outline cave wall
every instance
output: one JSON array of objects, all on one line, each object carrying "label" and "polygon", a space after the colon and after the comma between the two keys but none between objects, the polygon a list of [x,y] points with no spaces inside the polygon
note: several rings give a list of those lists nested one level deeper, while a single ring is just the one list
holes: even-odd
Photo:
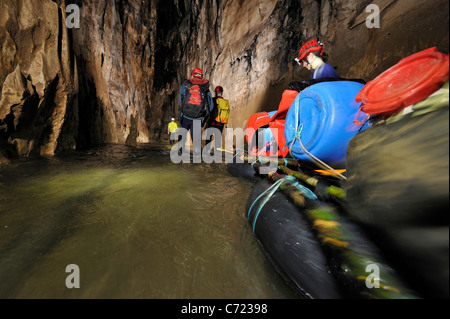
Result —
[{"label": "cave wall", "polygon": [[62,26],[65,19],[65,9],[64,1],[53,2],[45,0],[28,1],[0,0],[0,44],[1,48],[0,67],[0,85],[1,89],[0,104],[0,143],[1,157],[5,157],[3,153],[12,148],[15,155],[24,156],[35,154],[47,156],[53,155],[58,147],[75,148],[75,139],[71,133],[66,134],[65,119],[70,119],[76,122],[77,110],[76,96],[77,88],[77,73],[74,56],[70,52],[71,43],[67,29]]},{"label": "cave wall", "polygon": [[135,146],[139,134],[139,142],[149,142],[149,128],[147,124],[157,122],[161,116],[158,109],[151,109],[150,98],[153,79],[152,57],[154,53],[154,35],[156,19],[155,6],[156,1],[130,1],[120,0],[108,1],[86,0],[74,2],[81,8],[81,24],[79,29],[73,29],[74,52],[79,61],[80,79],[80,89],[79,93],[81,100],[78,140],[80,147],[87,147],[101,143],[127,143]]},{"label": "cave wall", "polygon": [[[245,127],[248,117],[256,111],[276,109],[288,82],[310,78],[310,73],[293,62],[302,43],[313,38],[322,40],[330,57],[329,63],[336,67],[342,77],[372,79],[404,57],[435,45],[443,52],[448,53],[448,0],[271,0],[174,0],[170,1],[154,0],[36,0],[30,1],[0,0],[0,146],[1,154],[34,155],[52,155],[61,150],[89,147],[102,143],[144,143],[165,137],[166,126],[171,116],[177,116],[179,86],[195,67],[200,67],[211,84],[211,91],[218,85],[224,86],[224,96],[230,100],[231,108],[229,127]],[[379,5],[381,14],[380,28],[367,29],[365,8],[370,3]],[[67,28],[65,8],[70,3],[80,7],[80,28]]]}]

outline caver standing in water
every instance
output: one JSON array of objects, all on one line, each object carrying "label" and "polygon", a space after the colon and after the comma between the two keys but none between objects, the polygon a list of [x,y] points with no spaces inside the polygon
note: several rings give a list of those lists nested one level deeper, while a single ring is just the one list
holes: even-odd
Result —
[{"label": "caver standing in water", "polygon": [[[221,137],[223,130],[224,126],[228,123],[230,110],[229,101],[223,97],[223,86],[216,86],[215,90],[215,96],[213,99],[214,109],[211,115],[207,121],[207,128],[215,128],[219,130]],[[216,141],[219,143],[215,143],[214,147],[210,151],[212,154],[215,148],[221,147],[221,141]],[[212,139],[207,137],[206,143],[210,143]]]},{"label": "caver standing in water", "polygon": [[[186,133],[189,129],[193,144],[193,155],[196,157],[201,156],[201,135],[202,121],[205,117],[208,118],[214,106],[209,88],[209,81],[203,78],[203,71],[198,68],[194,68],[191,74],[191,78],[184,81],[180,89],[180,114],[179,118],[181,127],[185,129]],[[179,149],[179,155],[182,151],[182,148]],[[179,141],[183,138],[180,135]],[[194,132],[196,130],[199,132]]]},{"label": "caver standing in water", "polygon": [[171,122],[168,125],[168,129],[167,134],[168,132],[170,144],[174,144],[175,143],[175,139],[171,138],[172,136],[171,135],[176,132],[177,128],[178,128],[178,124],[175,122],[175,118],[171,118]]}]

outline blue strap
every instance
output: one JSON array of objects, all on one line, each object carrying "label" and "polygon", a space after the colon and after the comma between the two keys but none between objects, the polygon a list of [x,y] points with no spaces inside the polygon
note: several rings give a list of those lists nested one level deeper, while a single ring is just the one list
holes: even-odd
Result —
[{"label": "blue strap", "polygon": [[279,180],[272,185],[265,191],[257,197],[255,201],[252,204],[248,212],[247,218],[251,217],[250,216],[250,213],[253,207],[259,199],[265,196],[264,200],[263,201],[259,206],[254,218],[253,225],[253,232],[254,234],[256,222],[262,208],[276,191],[281,184],[283,182],[284,182],[287,176]]},{"label": "blue strap", "polygon": [[300,99],[296,98],[294,101],[293,105],[295,113],[295,118],[294,116],[295,122],[295,128],[294,132],[295,132],[293,139],[289,148],[289,153],[292,154],[292,147],[294,146],[295,142],[295,140],[300,140],[300,137],[302,129],[302,125],[299,125],[299,113],[300,103]]},{"label": "blue strap", "polygon": [[292,185],[298,189],[305,197],[315,200],[317,197],[313,192],[304,186],[299,183],[294,176],[287,175],[276,182],[268,188],[268,189],[258,196],[252,204],[249,210],[247,215],[247,219],[250,219],[250,214],[254,205],[255,205],[258,200],[265,196],[265,197],[259,206],[257,211],[254,217],[252,231],[255,232],[255,225],[261,211],[265,204],[269,201],[272,196],[285,181],[290,181]]},{"label": "blue strap", "polygon": [[296,187],[302,194],[304,196],[308,198],[308,199],[315,200],[317,199],[317,197],[314,193],[313,191],[312,191],[308,188],[302,185],[297,181],[296,180],[293,184],[292,182],[292,186]]},{"label": "blue strap", "polygon": [[236,153],[233,157],[233,159],[237,157],[241,152],[245,154],[246,152],[247,154],[247,151],[239,148],[234,149],[236,150]]}]

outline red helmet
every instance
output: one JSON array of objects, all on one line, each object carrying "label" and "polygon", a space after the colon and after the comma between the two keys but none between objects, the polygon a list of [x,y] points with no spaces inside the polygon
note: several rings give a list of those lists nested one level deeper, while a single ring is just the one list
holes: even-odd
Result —
[{"label": "red helmet", "polygon": [[196,77],[202,79],[203,77],[203,73],[201,69],[199,68],[195,68],[194,70],[193,68],[192,74],[191,72],[192,77]]},{"label": "red helmet", "polygon": [[216,86],[215,91],[216,92],[222,92],[223,94],[223,88],[220,86]]},{"label": "red helmet", "polygon": [[304,44],[301,48],[298,55],[298,61],[301,61],[306,58],[307,55],[311,52],[319,51],[321,56],[323,52],[323,43],[319,42],[315,40],[311,40]]}]

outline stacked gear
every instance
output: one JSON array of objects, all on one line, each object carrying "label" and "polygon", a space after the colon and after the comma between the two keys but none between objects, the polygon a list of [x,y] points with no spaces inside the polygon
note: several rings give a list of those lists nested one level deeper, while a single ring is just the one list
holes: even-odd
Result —
[{"label": "stacked gear", "polygon": [[267,140],[265,132],[266,130],[270,130],[268,126],[271,118],[277,111],[272,111],[270,112],[258,112],[251,115],[249,119],[247,124],[246,135],[246,140],[249,146],[249,155],[262,155],[259,153],[263,152],[266,156],[266,143],[264,143],[264,147],[261,147],[262,139],[265,141]]},{"label": "stacked gear", "polygon": [[[288,88],[293,90],[302,89],[286,111],[281,105],[276,112],[262,112],[253,114],[248,120],[247,141],[264,138],[261,150],[265,151],[272,122],[285,118],[285,141],[295,159],[278,159],[278,166],[266,166],[273,161],[269,153],[259,156],[247,156],[241,156],[254,170],[253,174],[241,170],[254,180],[263,179],[255,185],[247,203],[246,215],[251,229],[259,244],[279,273],[289,280],[306,298],[449,298],[449,260],[448,256],[449,240],[448,198],[449,172],[449,111],[448,56],[430,49],[400,61],[399,65],[364,87],[365,82],[345,79],[322,80],[304,88],[302,83],[291,83]],[[343,167],[346,171],[345,178],[318,176],[315,169],[308,162],[315,163],[316,158],[336,167]],[[369,127],[354,125],[359,116],[365,117],[365,112],[390,116],[386,120]],[[408,112],[400,112],[409,104]],[[254,134],[259,128],[263,134]]]},{"label": "stacked gear", "polygon": [[[299,149],[298,141],[294,141],[297,132],[295,128],[306,126],[303,133],[303,137],[310,140],[307,146],[312,147],[316,150],[324,148],[326,152],[319,152],[328,160],[340,166],[344,166],[346,150],[348,140],[362,129],[352,123],[353,115],[357,113],[360,105],[354,102],[354,97],[364,85],[362,80],[326,79],[316,79],[297,82],[291,82],[283,94],[277,110],[269,113],[263,112],[253,114],[249,119],[247,127],[247,141],[250,146],[249,155],[278,156],[285,158],[289,155],[290,148],[293,150],[292,156],[308,162],[313,162],[309,155],[303,154],[303,150]],[[288,115],[292,105],[302,114],[299,126],[295,126],[296,117]],[[311,96],[308,95],[300,105],[299,92],[305,92],[313,87]],[[326,137],[336,142],[329,145],[322,135],[324,131],[330,131]],[[257,144],[256,137],[265,139]],[[261,134],[255,134],[256,131],[262,131]],[[317,90],[321,85],[325,88]],[[257,150],[252,149],[256,144]],[[298,106],[293,102],[297,101]]]},{"label": "stacked gear", "polygon": [[[366,229],[384,252],[387,257],[391,258],[395,267],[401,269],[405,278],[413,278],[412,285],[426,297],[437,298],[449,297],[449,260],[448,256],[449,242],[448,196],[449,174],[449,95],[448,90],[449,68],[449,56],[432,47],[404,58],[370,82],[362,89],[355,99],[362,102],[361,110],[376,118],[384,119],[383,124],[375,125],[354,137],[349,145],[347,159],[347,172],[348,176],[347,195],[350,215]],[[358,124],[365,122],[354,121]]]},{"label": "stacked gear", "polygon": [[[247,142],[252,146],[256,146],[248,152],[251,155],[276,156],[287,157],[289,149],[286,146],[284,135],[284,125],[287,112],[295,98],[302,89],[308,86],[300,82],[291,82],[283,93],[277,110],[270,112],[261,112],[253,114],[249,119],[247,127],[246,136]],[[265,140],[258,144],[258,135]],[[262,134],[256,134],[259,130]]]},{"label": "stacked gear", "polygon": [[[284,136],[284,125],[287,112],[299,92],[295,90],[288,89],[283,92],[282,97],[277,110],[270,112],[261,112],[253,114],[249,119],[246,134],[247,142],[254,148],[250,150],[249,155],[266,156],[277,156],[286,157],[289,151]],[[258,138],[263,138],[264,141],[258,141]],[[259,131],[262,134],[258,134]]]},{"label": "stacked gear", "polygon": [[271,118],[269,123],[271,138],[277,146],[275,153],[273,149],[270,150],[273,152],[267,155],[271,156],[281,156],[284,158],[288,155],[289,149],[286,144],[285,136],[284,135],[286,115],[291,105],[296,97],[300,93],[296,90],[290,90],[288,89],[283,92],[281,100],[277,111]]}]

